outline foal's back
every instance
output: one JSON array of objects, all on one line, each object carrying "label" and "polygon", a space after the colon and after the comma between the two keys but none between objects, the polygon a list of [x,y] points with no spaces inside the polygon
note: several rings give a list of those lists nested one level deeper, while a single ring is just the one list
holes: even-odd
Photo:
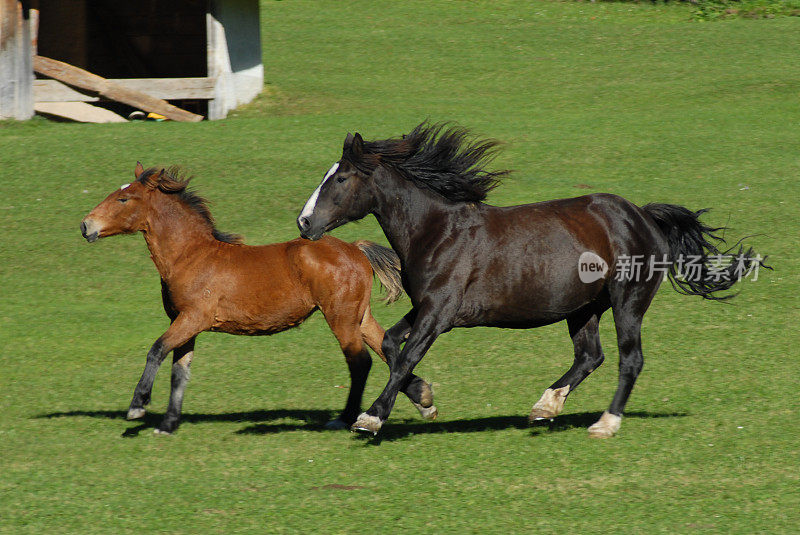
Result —
[{"label": "foal's back", "polygon": [[175,285],[181,289],[176,293],[170,287],[170,293],[179,310],[188,307],[198,309],[211,319],[210,330],[235,334],[259,335],[276,333],[293,327],[301,323],[317,309],[336,299],[362,301],[368,302],[372,286],[372,269],[367,259],[357,246],[332,237],[316,242],[298,239],[287,242],[258,246],[237,245],[221,243]]}]

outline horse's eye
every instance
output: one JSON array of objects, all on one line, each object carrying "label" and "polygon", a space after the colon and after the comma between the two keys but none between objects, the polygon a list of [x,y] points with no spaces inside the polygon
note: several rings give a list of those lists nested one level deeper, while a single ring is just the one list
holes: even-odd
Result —
[{"label": "horse's eye", "polygon": [[347,180],[347,177],[341,175],[337,177],[337,182],[340,183],[345,182],[343,181]]},{"label": "horse's eye", "polygon": [[121,198],[117,200],[121,203],[124,203],[128,201],[128,198]]}]

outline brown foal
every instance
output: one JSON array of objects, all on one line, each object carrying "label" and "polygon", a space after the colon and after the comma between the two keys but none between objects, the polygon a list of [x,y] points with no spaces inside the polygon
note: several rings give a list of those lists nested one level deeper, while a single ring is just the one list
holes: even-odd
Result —
[{"label": "brown foal", "polygon": [[[145,368],[133,396],[126,418],[138,419],[144,416],[157,370],[167,355],[173,352],[170,401],[163,420],[156,429],[155,433],[170,433],[178,428],[184,390],[188,380],[196,336],[204,330],[243,335],[268,335],[296,327],[319,308],[341,346],[351,374],[351,386],[346,405],[339,418],[328,423],[329,428],[347,428],[359,414],[362,395],[371,364],[371,358],[365,344],[371,348],[385,361],[382,349],[384,331],[370,313],[370,298],[374,273],[386,288],[389,301],[396,299],[402,291],[399,260],[392,250],[367,241],[349,243],[330,237],[314,242],[299,239],[288,242],[259,246],[243,245],[239,236],[219,232],[203,199],[187,189],[189,180],[180,176],[177,168],[144,170],[140,162],[136,165],[134,183],[125,185],[112,193],[86,216],[81,224],[82,235],[90,242],[112,235],[142,232],[161,278],[163,305],[172,323],[148,352]],[[405,391],[424,418],[435,418],[437,413],[429,384],[416,376]]]}]

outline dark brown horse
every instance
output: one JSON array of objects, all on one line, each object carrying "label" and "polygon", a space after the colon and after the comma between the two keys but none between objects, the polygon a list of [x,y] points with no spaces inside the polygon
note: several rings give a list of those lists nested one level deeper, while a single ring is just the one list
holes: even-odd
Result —
[{"label": "dark brown horse", "polygon": [[[640,330],[643,316],[666,274],[681,292],[714,299],[752,269],[764,264],[748,249],[720,251],[714,230],[699,222],[700,214],[676,205],[654,204],[639,207],[616,195],[601,194],[500,208],[482,202],[504,173],[487,171],[485,166],[496,142],[473,140],[466,131],[421,124],[405,137],[365,143],[359,134],[346,137],[342,159],[334,165],[304,207],[297,222],[303,237],[319,239],[326,231],[373,213],[401,261],[403,285],[414,308],[386,333],[383,348],[392,372],[385,390],[365,414],[361,414],[352,428],[376,433],[389,415],[399,390],[406,386],[414,367],[439,335],[455,327],[490,326],[513,328],[531,328],[566,320],[574,348],[574,363],[570,369],[546,391],[531,411],[530,419],[553,418],[562,411],[565,399],[603,360],[598,327],[602,314],[610,308],[613,312],[620,356],[618,389],[607,411],[589,430],[591,437],[609,437],[619,430],[622,412],[643,364]],[[733,259],[727,266],[715,264],[717,256]]]},{"label": "dark brown horse", "polygon": [[[318,309],[322,311],[344,354],[351,374],[351,387],[345,408],[339,417],[327,425],[332,428],[341,428],[353,423],[360,410],[361,397],[371,365],[371,358],[364,343],[385,360],[381,347],[385,332],[370,313],[370,298],[374,273],[387,289],[389,301],[396,299],[401,293],[399,262],[393,250],[365,241],[352,244],[331,238],[313,244],[304,240],[260,246],[243,245],[239,237],[218,231],[203,199],[187,189],[189,180],[179,176],[177,168],[144,170],[139,162],[135,170],[135,181],[113,192],[87,215],[80,225],[82,234],[89,242],[112,235],[142,232],[161,278],[163,304],[172,324],[150,349],[143,374],[135,390],[127,417],[135,420],[144,416],[157,370],[166,356],[173,350],[172,386],[168,409],[156,432],[170,433],[178,427],[183,395],[193,355],[196,336],[204,330],[243,335],[268,335],[289,329],[300,324]],[[429,385],[420,379],[412,380],[406,393],[424,417],[434,418],[436,413]]]}]

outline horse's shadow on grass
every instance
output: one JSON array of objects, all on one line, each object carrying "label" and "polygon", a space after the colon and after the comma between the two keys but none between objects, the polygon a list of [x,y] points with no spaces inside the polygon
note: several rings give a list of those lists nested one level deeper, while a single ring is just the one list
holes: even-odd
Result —
[{"label": "horse's shadow on grass", "polygon": [[[356,435],[370,444],[379,444],[383,441],[393,441],[420,434],[465,433],[494,431],[510,429],[530,429],[531,435],[535,436],[579,428],[587,428],[599,419],[601,412],[582,412],[562,415],[554,419],[529,423],[527,417],[519,415],[486,417],[459,420],[424,422],[416,420],[390,420],[375,437],[368,435]],[[313,431],[336,432],[325,428],[325,423],[337,416],[335,411],[312,409],[277,409],[213,414],[197,413],[184,413],[181,419],[183,423],[228,422],[249,422],[253,424],[236,431],[237,434],[267,435],[290,431]],[[126,411],[99,410],[89,411],[76,410],[43,414],[36,418],[87,417],[125,420]],[[133,437],[146,430],[155,428],[164,415],[156,413],[147,413],[143,419],[136,422],[122,433],[122,437]],[[625,419],[648,419],[686,417],[689,413],[633,411],[625,413]],[[296,420],[289,422],[265,423],[279,420]]]}]

